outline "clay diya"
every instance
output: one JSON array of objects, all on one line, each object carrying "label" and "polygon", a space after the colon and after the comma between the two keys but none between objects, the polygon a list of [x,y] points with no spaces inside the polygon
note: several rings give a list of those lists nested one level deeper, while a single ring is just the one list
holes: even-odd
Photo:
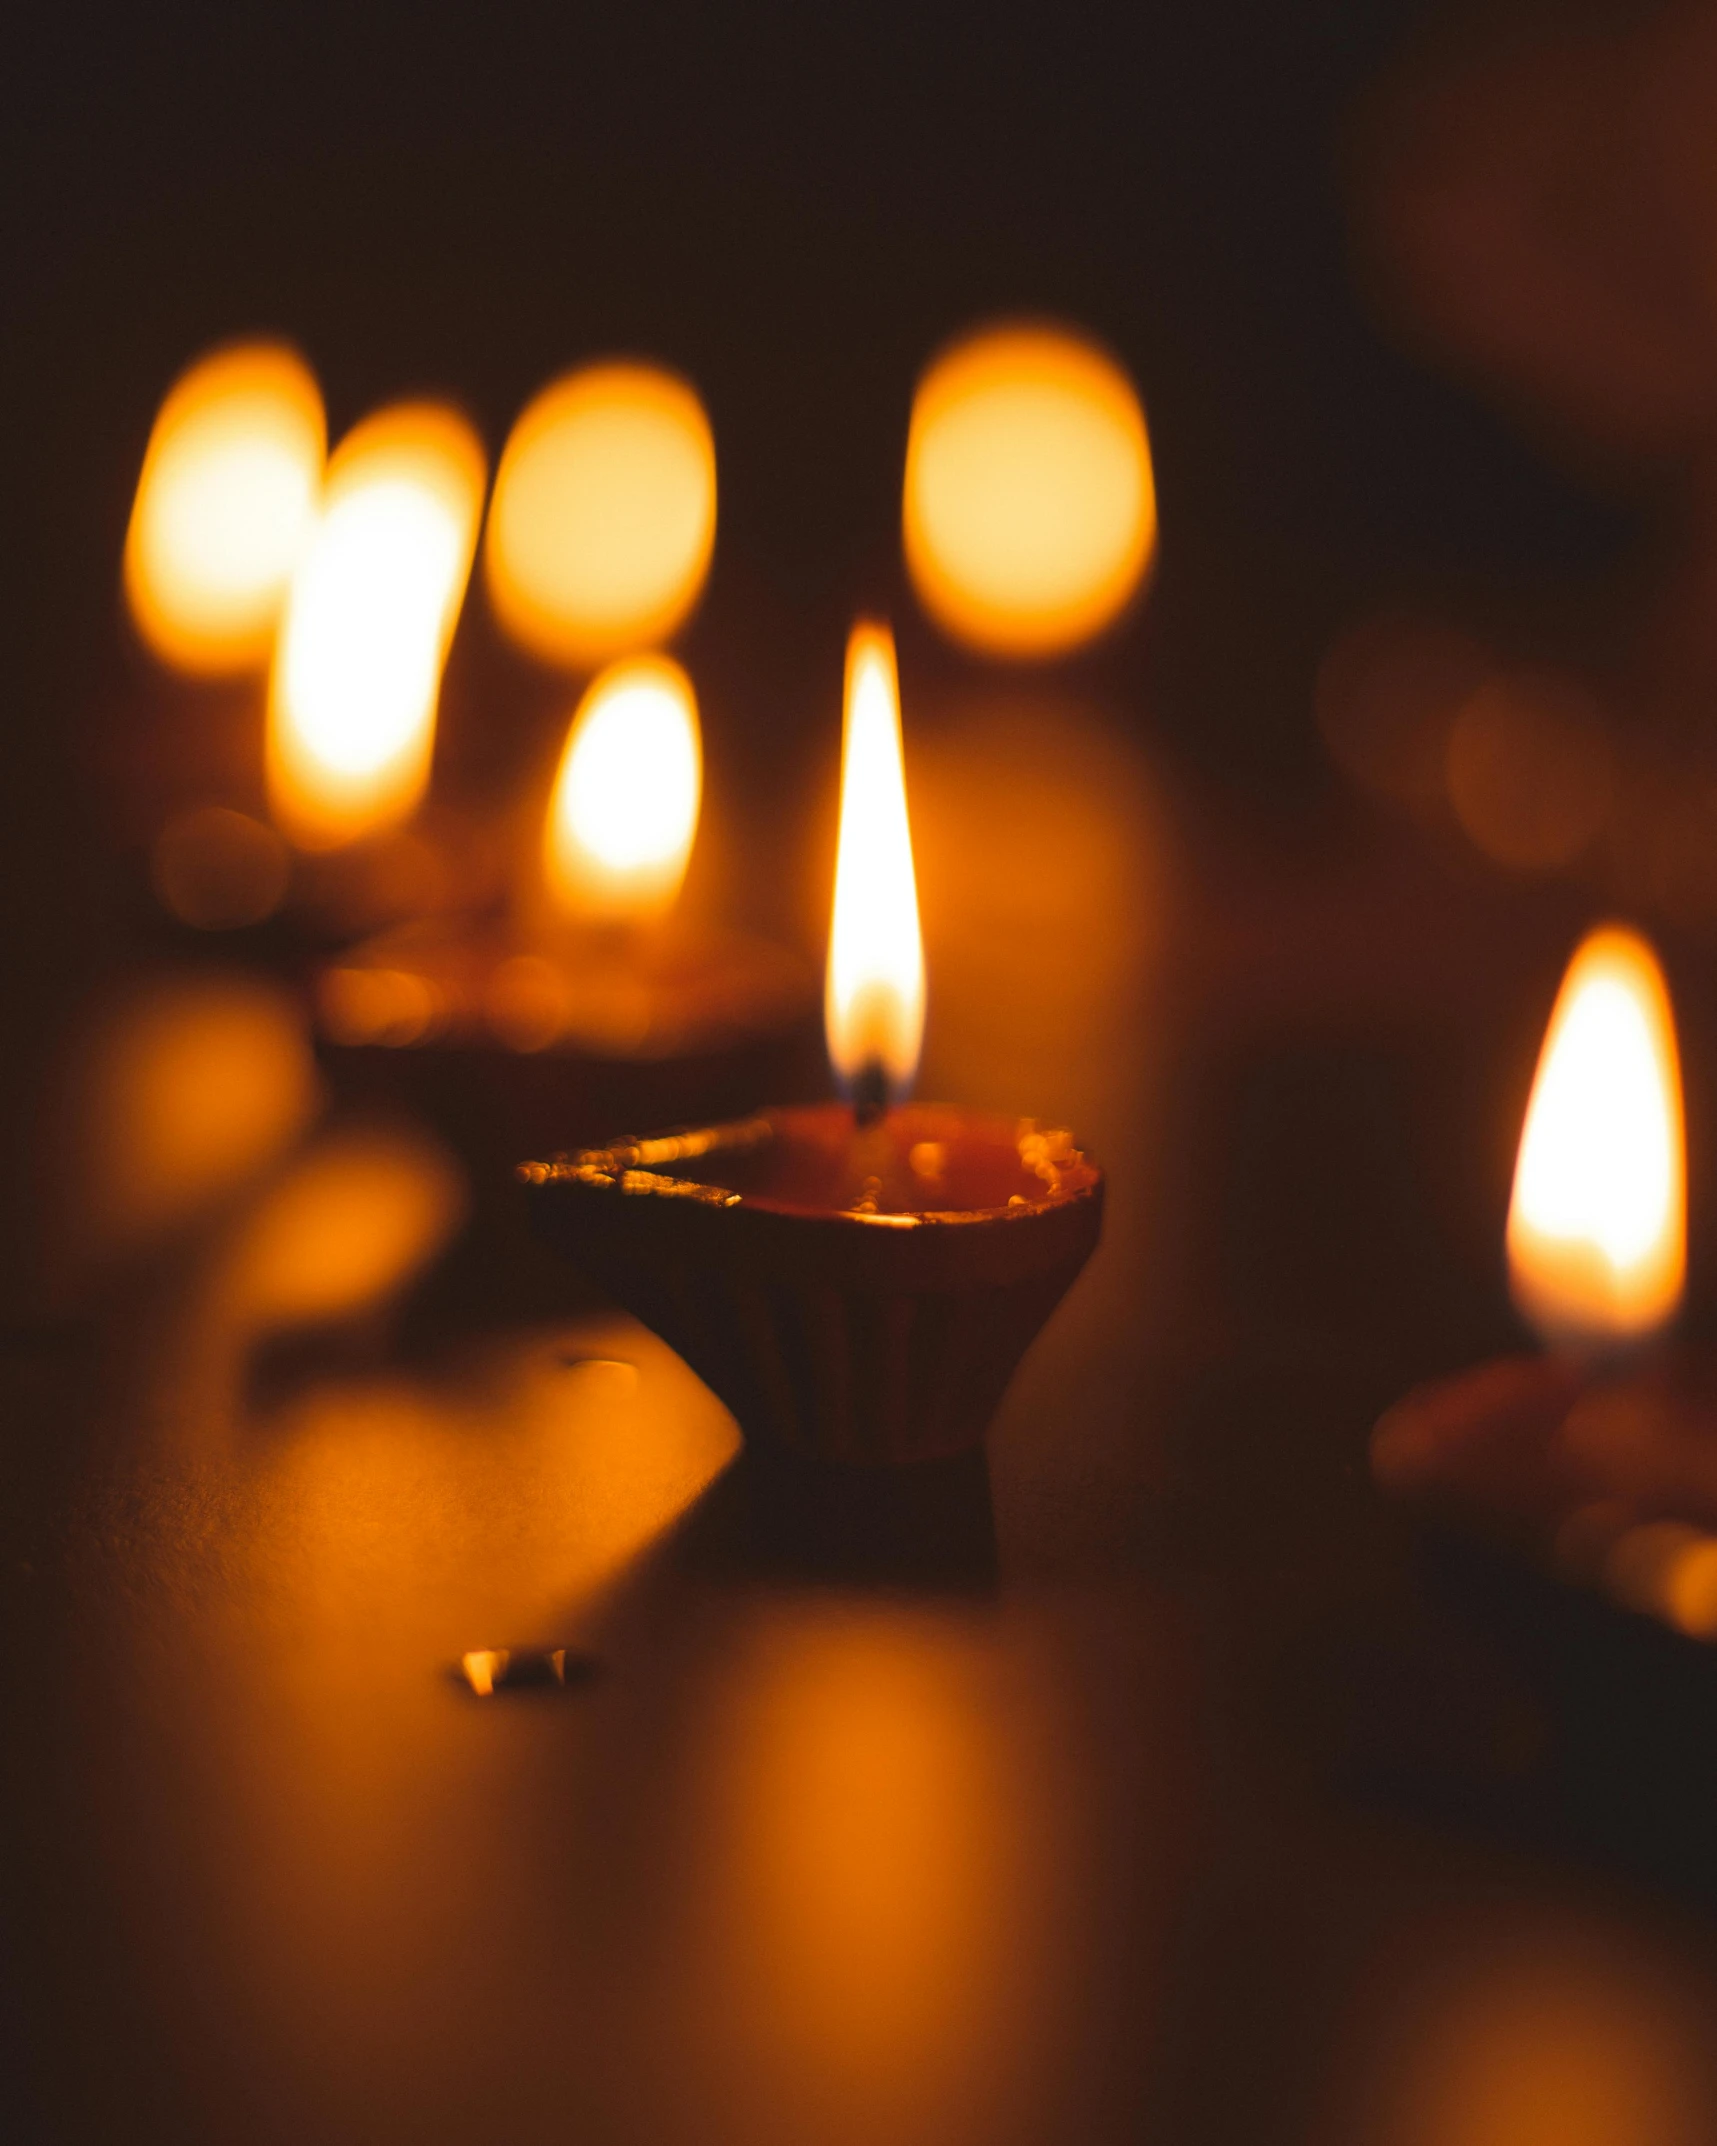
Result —
[{"label": "clay diya", "polygon": [[770,1451],[862,1465],[941,1460],[976,1449],[1018,1363],[1097,1245],[1104,1177],[1067,1132],[1024,1119],[899,1100],[915,1072],[924,1014],[923,966],[907,814],[894,651],[886,627],[859,626],[848,649],[840,838],[825,1006],[829,1055],[852,1100],[763,1111],[734,1122],[622,1141],[521,1166],[539,1231],[682,1355],[731,1409],[748,1439]]},{"label": "clay diya", "polygon": [[593,682],[572,722],[538,842],[522,842],[514,890],[485,913],[429,917],[365,940],[322,966],[312,984],[322,1051],[343,1086],[383,1097],[394,1091],[445,1124],[460,1147],[494,1170],[534,1147],[593,1137],[640,1108],[665,1117],[744,1110],[768,1092],[806,1093],[802,1058],[815,1062],[814,984],[800,959],[772,943],[683,917],[675,907],[700,814],[701,749],[695,700],[685,672],[664,657],[642,657],[613,665]]},{"label": "clay diya", "polygon": [[844,1103],[767,1111],[742,1121],[589,1150],[523,1168],[542,1233],[689,1363],[734,1414],[748,1438],[772,1448],[847,1463],[903,1462],[945,1458],[977,1446],[1020,1360],[1093,1251],[1100,1231],[1103,1175],[1062,1130],[926,1104],[898,1107],[864,1128]]}]

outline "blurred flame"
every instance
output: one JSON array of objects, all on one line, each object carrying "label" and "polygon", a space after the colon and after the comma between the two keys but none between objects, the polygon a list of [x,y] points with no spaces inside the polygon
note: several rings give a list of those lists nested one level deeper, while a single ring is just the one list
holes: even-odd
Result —
[{"label": "blurred flame", "polygon": [[854,628],[848,644],[839,841],[825,993],[825,1028],[831,1063],[849,1088],[878,1068],[892,1097],[908,1093],[916,1073],[925,1018],[925,975],[905,786],[898,687],[893,639],[886,626],[861,622]]},{"label": "blurred flame", "polygon": [[1135,591],[1155,549],[1157,525],[1153,471],[1144,416],[1133,385],[1113,359],[1082,337],[1050,327],[1010,326],[979,331],[938,358],[918,385],[911,418],[904,483],[903,528],[907,563],[924,606],[948,632],[986,652],[1007,657],[1042,657],[1071,650],[1109,625]]},{"label": "blurred flame", "polygon": [[1577,951],[1564,980],[1542,1049],[1519,1152],[1506,1237],[1516,1304],[1549,1337],[1616,1340],[1647,1334],[1671,1319],[1680,1301],[1685,1264],[1685,1171],[1681,1084],[1673,1015],[1664,978],[1651,948],[1635,933],[1613,925],[1593,932]]},{"label": "blurred flame", "polygon": [[701,745],[695,696],[686,672],[665,656],[645,656],[614,664],[595,679],[575,712],[555,781],[544,831],[543,857],[546,882],[555,901],[570,914],[610,919],[643,919],[665,912],[678,895],[696,830],[701,792]]},{"label": "blurred flame", "polygon": [[376,414],[351,432],[331,460],[320,522],[293,580],[275,663],[269,707],[268,772],[271,806],[288,835],[304,849],[333,848],[409,817],[428,783],[441,672],[468,580],[486,472],[482,447],[464,418],[443,405],[406,404]]},{"label": "blurred flame", "polygon": [[487,588],[503,625],[527,649],[548,661],[578,666],[667,638],[694,604],[708,571],[716,525],[716,472],[713,436],[702,404],[691,386],[658,367],[605,363],[568,374],[541,391],[516,421],[499,466],[485,550]]},{"label": "blurred flame", "polygon": [[214,676],[265,662],[290,576],[312,528],[325,450],[324,414],[316,379],[296,352],[281,344],[260,342],[227,347],[200,360],[183,374],[164,400],[152,430],[128,527],[123,574],[128,603],[142,636],[160,657],[183,671]]}]

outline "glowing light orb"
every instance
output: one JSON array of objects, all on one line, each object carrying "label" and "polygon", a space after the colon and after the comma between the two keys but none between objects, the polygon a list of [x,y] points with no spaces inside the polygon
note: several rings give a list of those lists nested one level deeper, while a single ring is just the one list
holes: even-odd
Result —
[{"label": "glowing light orb", "polygon": [[1125,372],[1103,351],[1069,332],[1045,326],[1017,325],[982,330],[939,356],[920,381],[912,409],[903,494],[903,532],[907,563],[924,608],[950,635],[986,653],[1009,658],[1046,658],[1076,648],[1110,625],[1137,589],[1155,550],[1157,515],[1149,442],[1140,402]]},{"label": "glowing light orb", "polygon": [[229,346],[198,361],[173,386],[156,417],[139,479],[125,544],[123,576],[127,603],[144,641],[176,669],[203,676],[242,671],[266,661],[288,582],[313,526],[325,452],[325,418],[316,379],[302,359],[284,344],[258,342]]},{"label": "glowing light orb", "polygon": [[603,364],[573,372],[546,387],[516,422],[499,465],[485,551],[485,573],[492,602],[503,625],[528,651],[551,663],[579,667],[667,639],[693,607],[707,575],[717,522],[714,439],[701,403],[692,388],[665,370],[638,364]]}]

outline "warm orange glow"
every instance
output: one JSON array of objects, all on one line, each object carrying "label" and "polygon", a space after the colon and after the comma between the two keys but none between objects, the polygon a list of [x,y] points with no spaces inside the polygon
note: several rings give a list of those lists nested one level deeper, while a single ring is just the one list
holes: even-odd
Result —
[{"label": "warm orange glow", "polygon": [[276,831],[261,821],[227,807],[205,805],[177,816],[163,828],[151,849],[151,879],[164,908],[181,921],[200,930],[230,930],[260,922],[277,911],[288,890],[291,871],[290,853]]},{"label": "warm orange glow", "polygon": [[850,1087],[881,1076],[887,1094],[896,1101],[910,1091],[918,1063],[925,1017],[925,975],[905,786],[898,685],[892,636],[885,626],[861,623],[852,630],[847,656],[839,841],[825,992],[825,1026],[830,1059],[840,1079]]},{"label": "warm orange glow", "polygon": [[1576,1341],[1617,1341],[1647,1335],[1671,1319],[1680,1301],[1685,1265],[1685,1169],[1681,1084],[1673,1014],[1666,985],[1652,949],[1632,931],[1612,926],[1593,932],[1577,951],[1564,980],[1542,1049],[1519,1152],[1506,1239],[1516,1302],[1546,1336]]},{"label": "warm orange glow", "polygon": [[1041,658],[1074,649],[1109,625],[1137,589],[1155,549],[1157,523],[1153,472],[1143,412],[1132,384],[1113,359],[1083,338],[1052,327],[1017,325],[982,330],[940,356],[919,383],[912,412],[904,483],[903,526],[907,562],[925,608],[954,636],[992,655]]},{"label": "warm orange glow", "polygon": [[287,583],[313,524],[325,450],[324,414],[316,380],[300,356],[284,345],[261,342],[230,346],[198,361],[174,384],[156,417],[138,484],[125,546],[124,583],[129,607],[143,637],[159,656],[182,671],[211,675],[240,671],[266,661]]},{"label": "warm orange glow", "polygon": [[[955,1622],[894,1607],[849,1600],[797,1605],[792,1620],[759,1623],[733,1633],[705,1756],[694,1775],[699,1854],[687,1891],[691,1920],[675,1951],[691,1977],[686,1999],[712,2021],[714,2069],[696,2081],[714,2104],[747,2112],[725,2135],[848,2146],[887,2140],[971,2140],[1008,2134],[993,2099],[1019,2093],[1031,2072],[1021,2061],[1038,2015],[1028,2001],[1047,1935],[1033,1887],[1040,1865],[1027,1853],[1020,1767],[986,1699],[996,1669]],[[766,2114],[752,2103],[761,2084]]]},{"label": "warm orange glow", "polygon": [[665,639],[695,603],[708,571],[717,520],[714,441],[703,406],[690,386],[661,368],[636,364],[606,364],[575,371],[546,387],[520,415],[501,458],[485,550],[486,581],[496,611],[509,632],[531,652],[551,662],[579,666]]},{"label": "warm orange glow", "polygon": [[1521,1939],[1501,1929],[1487,1932],[1487,1958],[1470,1963],[1455,1992],[1410,2036],[1398,2037],[1386,2091],[1391,2105],[1363,2130],[1379,2146],[1613,2146],[1621,2140],[1691,2146],[1703,2133],[1697,2004],[1684,2004],[1664,1974],[1667,1961],[1652,1961],[1601,1929],[1547,1919],[1544,1927]]},{"label": "warm orange glow", "polygon": [[81,1104],[75,1125],[76,1204],[93,1248],[103,1253],[143,1246],[217,1205],[269,1166],[304,1130],[319,1103],[318,1084],[302,1014],[291,994],[248,976],[214,972],[200,977],[160,978],[121,1001],[88,1039],[72,1084]]},{"label": "warm orange glow", "polygon": [[409,969],[365,964],[330,968],[321,974],[317,988],[317,1007],[323,1031],[332,1042],[348,1047],[373,1046],[404,1047],[421,1041],[439,1025],[443,1009],[430,979]]},{"label": "warm orange glow", "polygon": [[331,460],[320,520],[293,580],[276,657],[269,708],[268,773],[271,808],[290,838],[303,848],[327,850],[398,823],[415,809],[429,780],[441,672],[468,578],[482,502],[486,460],[466,420],[444,406],[411,403],[376,414],[349,434]]},{"label": "warm orange glow", "polygon": [[701,792],[701,746],[695,695],[684,670],[667,658],[651,655],[614,664],[594,681],[575,713],[554,785],[544,832],[544,876],[555,902],[572,915],[614,920],[644,919],[666,912],[678,895],[696,830]]},{"label": "warm orange glow", "polygon": [[220,1274],[225,1303],[246,1325],[260,1328],[329,1322],[368,1311],[391,1296],[443,1246],[464,1215],[465,1187],[458,1165],[436,1143],[413,1131],[363,1128],[328,1134],[301,1156],[244,1221]]}]

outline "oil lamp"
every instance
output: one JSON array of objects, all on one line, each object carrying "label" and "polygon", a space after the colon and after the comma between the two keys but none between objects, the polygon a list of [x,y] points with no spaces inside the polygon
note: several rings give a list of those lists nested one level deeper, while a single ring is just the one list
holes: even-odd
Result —
[{"label": "oil lamp", "polygon": [[404,1089],[443,1122],[462,1147],[501,1171],[526,1147],[564,1140],[569,1124],[588,1137],[641,1100],[664,1114],[751,1107],[773,1081],[793,1081],[811,1009],[809,980],[792,954],[763,941],[682,920],[675,908],[697,829],[701,795],[701,742],[695,696],[686,672],[666,656],[624,658],[596,676],[572,718],[537,839],[523,846],[521,881],[506,911],[421,920],[366,940],[323,967],[315,980],[316,1014],[325,1057],[360,1086]]},{"label": "oil lamp", "polygon": [[1383,1417],[1372,1438],[1373,1472],[1389,1491],[1430,1498],[1547,1543],[1560,1564],[1592,1574],[1640,1523],[1717,1517],[1717,1474],[1705,1459],[1717,1413],[1698,1390],[1696,1366],[1670,1363],[1662,1343],[1680,1306],[1685,1268],[1685,1171],[1681,1084],[1673,1012],[1663,975],[1650,946],[1634,931],[1609,924],[1589,934],[1570,963],[1542,1048],[1518,1153],[1506,1238],[1513,1299],[1545,1343],[1541,1353],[1493,1362],[1412,1394]]},{"label": "oil lamp", "polygon": [[860,624],[848,644],[839,845],[824,1008],[828,1052],[845,1099],[562,1154],[520,1166],[541,1234],[679,1352],[732,1411],[755,1447],[829,1462],[896,1463],[947,1459],[976,1448],[1016,1366],[1095,1248],[1101,1222],[1103,1175],[1064,1131],[1034,1122],[906,1101],[919,1056],[925,999],[892,638],[883,626]]},{"label": "oil lamp", "polygon": [[[324,467],[322,407],[313,374],[284,346],[242,344],[194,365],[165,399],[140,476],[123,562],[128,607],[149,650],[180,675],[227,683],[222,699],[180,693],[152,739],[137,725],[126,750],[151,754],[151,784],[128,783],[128,795],[167,787],[180,808],[160,815],[151,845],[151,876],[164,910],[200,931],[261,923],[291,900],[289,944],[341,942],[400,914],[444,904],[471,874],[458,829],[409,830],[429,783],[443,670],[470,576],[486,483],[485,451],[465,417],[444,403],[406,402],[376,411],[348,432]],[[253,750],[265,701],[263,767]]]}]

